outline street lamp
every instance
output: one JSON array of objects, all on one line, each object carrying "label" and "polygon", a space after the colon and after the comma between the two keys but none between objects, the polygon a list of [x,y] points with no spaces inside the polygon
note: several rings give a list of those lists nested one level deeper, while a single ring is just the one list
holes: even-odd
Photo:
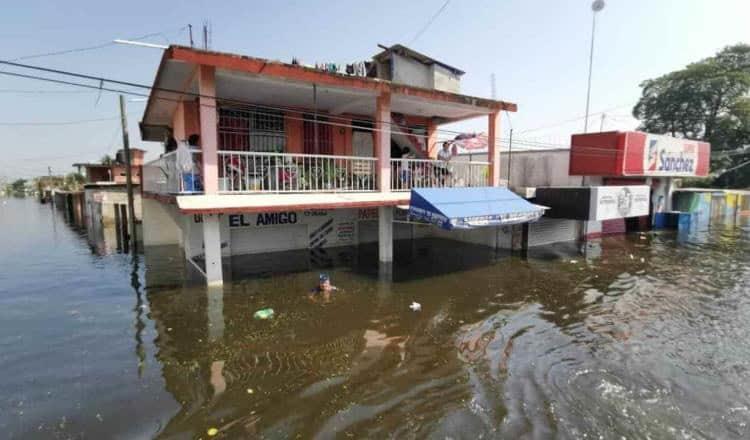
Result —
[{"label": "street lamp", "polygon": [[605,6],[605,0],[595,0],[591,6],[593,12],[592,27],[590,51],[588,81],[586,103],[584,133],[586,133],[588,128],[589,109],[590,101],[591,82],[592,74],[593,57],[594,47],[596,16]]}]

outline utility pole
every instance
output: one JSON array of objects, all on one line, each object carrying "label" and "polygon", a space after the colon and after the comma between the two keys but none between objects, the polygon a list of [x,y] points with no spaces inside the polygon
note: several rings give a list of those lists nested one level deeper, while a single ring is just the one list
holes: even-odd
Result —
[{"label": "utility pole", "polygon": [[193,33],[192,24],[188,24],[189,34],[190,48],[194,47]]},{"label": "utility pole", "polygon": [[127,125],[127,119],[125,107],[125,99],[123,95],[119,95],[119,100],[121,116],[121,121],[123,136],[123,147],[125,159],[126,173],[126,185],[128,204],[128,225],[130,232],[131,249],[134,255],[137,254],[137,236],[135,226],[135,215],[131,165],[131,156],[129,142],[129,137]]},{"label": "utility pole", "polygon": [[508,168],[507,187],[510,188],[511,176],[511,169],[512,147],[513,133],[513,129],[511,126],[509,134],[509,141],[508,162]]},{"label": "utility pole", "polygon": [[584,133],[587,133],[588,128],[589,110],[591,86],[593,61],[596,22],[596,15],[604,8],[605,4],[604,0],[596,0],[591,5],[592,13],[592,27],[589,60],[588,82],[586,100],[586,108],[584,128]]},{"label": "utility pole", "polygon": [[606,117],[606,113],[602,113],[601,117],[600,128],[600,132],[603,132],[604,122]]}]

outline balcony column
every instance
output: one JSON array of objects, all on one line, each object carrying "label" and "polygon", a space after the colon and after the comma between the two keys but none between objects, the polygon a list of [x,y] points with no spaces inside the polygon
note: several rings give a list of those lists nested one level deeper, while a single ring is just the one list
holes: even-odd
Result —
[{"label": "balcony column", "polygon": [[[391,132],[391,124],[390,93],[384,92],[377,96],[375,118],[375,152],[377,160],[377,173],[378,189],[382,192],[391,192],[391,166],[390,162]],[[379,207],[379,227],[378,231],[379,255],[379,262],[387,264],[391,263],[393,259],[393,207]]]},{"label": "balcony column", "polygon": [[438,144],[438,125],[433,119],[429,119],[427,126],[427,140],[426,142],[427,146],[426,150],[430,159],[437,159],[437,155],[441,147]]},{"label": "balcony column", "polygon": [[[213,67],[200,65],[198,73],[199,107],[200,141],[202,152],[202,178],[204,193],[208,195],[215,195],[218,191],[218,149],[216,93],[215,78],[215,71]],[[205,261],[205,268],[206,278],[209,285],[223,285],[220,230],[219,216],[215,214],[204,215],[202,224]]]},{"label": "balcony column", "polygon": [[202,151],[202,179],[205,194],[215,194],[218,190],[218,168],[217,145],[218,141],[217,128],[217,111],[215,95],[216,94],[215,79],[215,71],[213,67],[201,65],[198,73],[199,103],[200,143]]},{"label": "balcony column", "polygon": [[496,111],[488,114],[488,160],[489,164],[488,185],[495,187],[500,185],[500,137],[501,133],[500,120],[500,111]]},{"label": "balcony column", "polygon": [[377,179],[378,189],[382,192],[390,192],[390,186],[391,182],[390,178],[391,170],[390,162],[391,138],[391,114],[390,105],[391,97],[389,92],[383,92],[376,98],[376,110],[374,119],[375,123],[374,141],[375,153],[377,160]]}]

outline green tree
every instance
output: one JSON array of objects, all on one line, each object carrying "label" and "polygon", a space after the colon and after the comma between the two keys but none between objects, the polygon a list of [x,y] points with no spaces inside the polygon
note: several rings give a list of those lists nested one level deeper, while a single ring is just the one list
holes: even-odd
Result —
[{"label": "green tree", "polygon": [[712,144],[712,165],[713,184],[725,187],[750,187],[750,166],[739,166],[750,160],[750,149],[742,150],[744,146],[750,145],[750,45],[738,44],[724,49],[714,56],[689,65],[682,69],[642,83],[642,95],[633,110],[633,115],[642,122],[639,129],[649,132],[707,141]]},{"label": "green tree", "polygon": [[27,180],[22,178],[14,181],[10,184],[9,188],[9,192],[13,194],[18,196],[25,195]]},{"label": "green tree", "polygon": [[114,159],[108,154],[107,154],[103,156],[100,161],[103,165],[111,165],[114,163]]},{"label": "green tree", "polygon": [[71,172],[64,177],[63,185],[62,185],[65,190],[70,190],[74,191],[80,189],[85,181],[84,175],[75,172]]}]

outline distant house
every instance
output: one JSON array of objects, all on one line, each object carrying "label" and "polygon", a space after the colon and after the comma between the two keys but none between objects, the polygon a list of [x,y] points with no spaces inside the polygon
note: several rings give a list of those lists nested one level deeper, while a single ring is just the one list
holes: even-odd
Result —
[{"label": "distant house", "polygon": [[[94,183],[109,182],[126,184],[126,170],[124,150],[118,150],[114,161],[108,164],[102,163],[76,163],[72,165],[80,170],[83,169],[86,180],[86,183]],[[145,151],[141,149],[130,148],[131,159],[132,181],[136,184],[140,184],[141,177],[141,173]]]},{"label": "distant house", "polygon": [[[98,254],[102,254],[125,249],[131,232],[128,227],[125,152],[119,149],[112,163],[77,163],[72,165],[83,170],[85,176],[84,193],[85,191],[84,206],[85,221],[90,244]],[[134,186],[134,206],[136,223],[140,223],[142,215],[140,188],[143,160],[145,151],[137,148],[131,148],[131,173]]]}]

